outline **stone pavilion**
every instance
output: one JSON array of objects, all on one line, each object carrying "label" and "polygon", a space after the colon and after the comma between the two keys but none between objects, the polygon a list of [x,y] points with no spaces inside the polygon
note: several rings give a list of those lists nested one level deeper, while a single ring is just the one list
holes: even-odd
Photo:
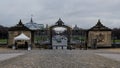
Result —
[{"label": "stone pavilion", "polygon": [[96,46],[99,47],[111,47],[112,46],[111,43],[111,29],[110,29],[102,24],[99,19],[97,23],[97,24],[88,30],[88,38],[87,43],[89,47],[91,47],[95,44],[93,43],[96,43]]}]

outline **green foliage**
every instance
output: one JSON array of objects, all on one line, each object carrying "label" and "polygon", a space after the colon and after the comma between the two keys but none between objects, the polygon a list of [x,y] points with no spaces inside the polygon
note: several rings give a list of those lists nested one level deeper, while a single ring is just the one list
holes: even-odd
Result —
[{"label": "green foliage", "polygon": [[33,39],[35,39],[35,41],[44,41],[48,39],[48,37],[46,36],[37,36]]},{"label": "green foliage", "polygon": [[85,37],[81,36],[73,36],[72,38],[73,40],[77,40],[84,41],[85,39]]},{"label": "green foliage", "polygon": [[0,39],[0,44],[7,44],[7,39]]},{"label": "green foliage", "polygon": [[120,40],[118,39],[116,40],[112,40],[112,42],[120,42]]}]

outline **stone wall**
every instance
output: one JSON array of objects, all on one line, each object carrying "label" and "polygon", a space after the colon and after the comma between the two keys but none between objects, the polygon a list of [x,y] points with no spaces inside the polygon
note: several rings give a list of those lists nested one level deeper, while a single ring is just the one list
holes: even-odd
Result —
[{"label": "stone wall", "polygon": [[95,38],[97,41],[97,47],[110,47],[111,45],[112,40],[111,39],[111,31],[89,31],[88,36],[88,46],[92,46],[94,42],[93,41]]},{"label": "stone wall", "polygon": [[[14,37],[15,37],[22,33],[22,32],[31,39],[31,32],[29,31],[9,31],[8,34],[9,32],[8,44],[9,46],[14,45],[15,41],[14,42]],[[29,43],[27,44],[31,44],[31,40],[27,41]]]}]

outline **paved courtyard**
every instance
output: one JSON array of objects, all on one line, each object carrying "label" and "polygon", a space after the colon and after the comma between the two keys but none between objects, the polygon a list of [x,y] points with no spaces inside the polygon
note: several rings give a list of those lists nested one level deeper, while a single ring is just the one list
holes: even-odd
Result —
[{"label": "paved courtyard", "polygon": [[[105,54],[115,54],[119,55],[120,53],[113,52],[105,50],[40,50],[36,49],[38,50],[33,50],[29,51],[25,50],[8,50],[0,51],[0,56],[4,57],[5,58],[0,58],[4,60],[0,60],[0,68],[120,68],[120,63],[119,59],[118,62],[115,58],[109,58],[110,55],[106,57]],[[119,57],[120,57],[120,56],[116,56]],[[9,59],[8,57],[9,55]],[[118,59],[120,58],[116,58]]]}]

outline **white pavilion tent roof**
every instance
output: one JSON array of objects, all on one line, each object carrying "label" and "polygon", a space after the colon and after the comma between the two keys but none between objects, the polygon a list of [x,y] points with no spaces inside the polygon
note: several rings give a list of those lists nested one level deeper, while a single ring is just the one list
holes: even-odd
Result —
[{"label": "white pavilion tent roof", "polygon": [[14,40],[30,40],[30,38],[23,33],[21,33],[21,34],[14,38]]}]

